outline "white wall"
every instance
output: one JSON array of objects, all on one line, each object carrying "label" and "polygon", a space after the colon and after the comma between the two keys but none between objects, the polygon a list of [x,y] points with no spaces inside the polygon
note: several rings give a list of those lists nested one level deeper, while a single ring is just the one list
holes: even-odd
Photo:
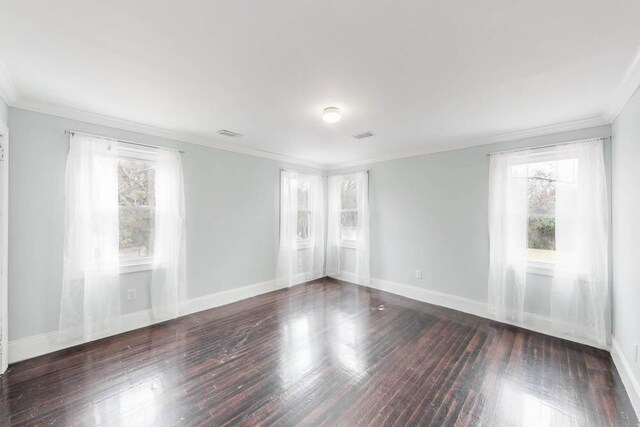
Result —
[{"label": "white wall", "polygon": [[613,274],[613,334],[621,350],[636,381],[640,383],[640,364],[635,361],[635,345],[640,343],[640,174],[640,91],[636,93],[613,124],[613,205],[613,251],[614,255]]},{"label": "white wall", "polygon": [[[62,255],[64,232],[64,175],[69,143],[65,130],[76,130],[123,139],[182,149],[186,201],[187,235],[188,298],[195,298],[234,288],[274,279],[278,242],[280,167],[308,170],[302,167],[282,164],[276,161],[163,139],[18,109],[9,108],[9,123],[11,131],[10,183],[9,281],[10,285],[9,338],[14,340],[56,330],[58,322],[62,274]],[[150,272],[141,272],[122,275],[123,313],[129,313],[149,308]],[[137,288],[138,300],[127,302],[125,295],[128,288]]]},{"label": "white wall", "polygon": [[[510,142],[475,147],[378,163],[354,169],[369,169],[370,185],[371,247],[371,278],[399,283],[483,303],[487,300],[489,253],[488,224],[488,161],[486,154],[498,151],[543,145],[584,138],[609,136],[611,131],[609,125],[588,129]],[[525,303],[525,311],[544,317],[549,315],[551,277],[529,274]],[[605,161],[610,172],[610,142],[605,147]],[[343,257],[343,265],[354,265],[346,253]],[[423,280],[415,279],[415,270],[422,270]],[[331,172],[342,173],[349,170]]]}]

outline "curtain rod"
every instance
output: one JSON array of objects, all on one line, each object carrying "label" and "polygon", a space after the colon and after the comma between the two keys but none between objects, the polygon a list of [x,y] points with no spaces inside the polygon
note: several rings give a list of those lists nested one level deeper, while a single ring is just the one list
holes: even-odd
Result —
[{"label": "curtain rod", "polygon": [[286,171],[288,171],[306,175],[319,176],[325,177],[346,175],[350,175],[358,173],[365,173],[369,174],[369,170],[361,170],[338,174],[328,175],[319,174],[307,172],[304,172],[292,169],[281,168],[281,172]]},{"label": "curtain rod", "polygon": [[309,172],[305,172],[297,170],[291,169],[281,168],[281,172],[286,172],[284,171],[293,172],[300,174],[308,175],[313,176],[323,176],[322,174]]},{"label": "curtain rod", "polygon": [[350,175],[360,173],[369,173],[369,170],[367,169],[363,170],[359,170],[340,173],[329,175],[327,176],[333,176]]},{"label": "curtain rod", "polygon": [[486,153],[486,157],[489,157],[502,154],[517,152],[535,150],[549,148],[582,142],[593,141],[599,140],[604,141],[611,140],[611,136],[607,137],[590,138],[578,140],[574,140],[561,142],[555,144],[551,144],[540,146],[531,147],[518,149],[508,150],[490,153]]},{"label": "curtain rod", "polygon": [[141,143],[113,138],[83,132],[71,130],[65,130],[65,134],[74,135],[81,135],[86,136],[108,140],[113,141],[134,145],[150,148],[164,149],[169,150],[177,151],[184,155],[185,151],[172,148],[155,145]]}]

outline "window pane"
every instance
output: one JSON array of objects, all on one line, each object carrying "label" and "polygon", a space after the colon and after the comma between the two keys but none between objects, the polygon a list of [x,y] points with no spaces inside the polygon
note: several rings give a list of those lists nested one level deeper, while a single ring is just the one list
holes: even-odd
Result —
[{"label": "window pane", "polygon": [[119,195],[119,243],[121,260],[133,260],[153,256],[153,243],[155,223],[155,199],[154,182],[155,176],[154,163],[146,161],[133,159],[121,159],[119,163],[118,177]]},{"label": "window pane", "polygon": [[309,199],[309,182],[307,181],[305,182],[300,182],[298,186],[298,209],[305,211],[309,209],[308,201]]},{"label": "window pane", "polygon": [[556,245],[555,238],[555,208],[557,173],[557,162],[542,162],[529,165],[528,194],[529,213],[528,224],[528,236],[529,260],[541,262],[554,262]]},{"label": "window pane", "polygon": [[531,215],[542,215],[555,216],[555,199],[557,175],[557,162],[546,162],[542,163],[529,164],[528,196],[529,204],[529,211]]},{"label": "window pane", "polygon": [[341,240],[356,240],[357,236],[358,218],[358,212],[355,210],[351,210],[347,211],[341,211]]},{"label": "window pane", "polygon": [[131,159],[121,159],[119,163],[119,206],[155,206],[155,201],[154,180],[155,176],[154,163],[146,161]]},{"label": "window pane", "polygon": [[152,256],[153,252],[154,220],[152,213],[152,209],[148,207],[120,207],[119,212],[120,238],[119,237],[120,257],[121,260],[133,260],[139,258],[144,258]]},{"label": "window pane", "polygon": [[309,229],[310,217],[311,213],[308,211],[303,211],[299,210],[297,218],[297,232],[298,240],[309,240]]},{"label": "window pane", "polygon": [[537,216],[530,216],[528,223],[528,237],[529,242],[528,247],[534,249],[555,250],[555,218],[543,216],[535,217]]},{"label": "window pane", "polygon": [[355,181],[345,180],[343,182],[341,194],[341,209],[357,209],[357,194],[356,185]]},{"label": "window pane", "polygon": [[342,211],[341,214],[341,227],[346,228],[357,228],[358,212],[354,210],[355,211]]}]

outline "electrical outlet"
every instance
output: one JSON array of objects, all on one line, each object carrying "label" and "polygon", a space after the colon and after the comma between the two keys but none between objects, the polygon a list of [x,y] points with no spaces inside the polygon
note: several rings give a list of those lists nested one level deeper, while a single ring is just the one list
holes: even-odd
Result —
[{"label": "electrical outlet", "polygon": [[420,270],[416,270],[415,274],[415,278],[417,279],[421,279],[423,278],[422,273],[422,271]]},{"label": "electrical outlet", "polygon": [[135,289],[128,289],[127,292],[127,300],[132,301],[132,300],[136,300],[137,296],[137,290]]}]

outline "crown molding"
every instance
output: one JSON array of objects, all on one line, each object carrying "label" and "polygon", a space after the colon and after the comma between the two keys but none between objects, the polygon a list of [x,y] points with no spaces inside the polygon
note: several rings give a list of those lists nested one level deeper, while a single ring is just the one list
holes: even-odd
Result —
[{"label": "crown molding", "polygon": [[157,137],[204,146],[231,152],[264,158],[290,164],[299,165],[321,170],[326,169],[324,165],[298,158],[251,147],[243,147],[222,143],[206,138],[136,122],[107,116],[31,99],[21,97],[8,105],[13,108],[51,115],[98,125],[110,127]]},{"label": "crown molding", "polygon": [[14,83],[9,74],[3,61],[0,58],[0,97],[9,107],[17,100],[18,96],[18,92]]},{"label": "crown molding", "polygon": [[634,58],[628,67],[623,78],[606,105],[602,116],[611,123],[614,121],[640,86],[640,48]]},{"label": "crown molding", "polygon": [[502,142],[511,141],[611,124],[602,117],[595,117],[495,135],[487,137],[469,138],[435,146],[407,152],[389,154],[384,156],[334,164],[322,164],[281,154],[250,147],[242,147],[216,142],[206,138],[131,121],[75,109],[31,99],[21,98],[8,105],[11,107],[85,122],[193,144],[274,160],[285,163],[309,167],[323,171],[331,171],[399,159],[412,157]]},{"label": "crown molding", "polygon": [[593,117],[585,119],[560,123],[534,128],[506,133],[485,137],[471,138],[412,151],[385,155],[380,157],[361,160],[330,165],[327,169],[333,171],[388,161],[431,154],[504,142],[514,141],[548,135],[596,127],[611,124],[604,117]]},{"label": "crown molding", "polygon": [[476,145],[482,145],[519,140],[554,134],[601,126],[609,125],[611,123],[601,116],[597,116],[588,118],[564,122],[528,129],[500,134],[484,138],[482,143]]}]

